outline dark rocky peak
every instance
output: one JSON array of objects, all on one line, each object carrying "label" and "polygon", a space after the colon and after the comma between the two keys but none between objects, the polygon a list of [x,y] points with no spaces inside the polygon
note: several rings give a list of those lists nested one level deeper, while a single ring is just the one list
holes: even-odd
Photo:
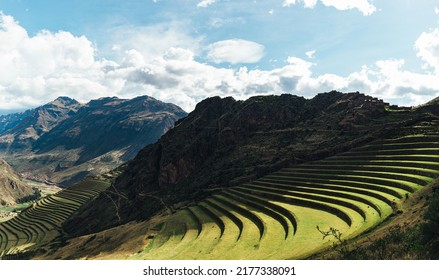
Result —
[{"label": "dark rocky peak", "polygon": [[82,106],[77,100],[62,96],[50,102],[38,107],[34,109],[29,110],[31,115],[35,117],[39,115],[42,116],[48,113],[53,113],[56,111],[58,116],[60,112],[66,113],[75,112]]},{"label": "dark rocky peak", "polygon": [[182,110],[182,109],[176,105],[171,103],[166,103],[158,100],[150,96],[144,95],[143,96],[139,96],[132,99],[126,101],[126,105],[125,103],[124,106],[129,107],[135,110],[139,110],[147,112],[153,113],[165,110],[183,111]]},{"label": "dark rocky peak", "polygon": [[249,130],[263,130],[286,127],[294,125],[297,121],[303,109],[306,99],[302,97],[295,96],[290,94],[283,94],[279,96],[259,96],[253,97],[243,102],[239,107],[239,111],[235,112],[230,112],[230,114],[234,114],[233,121],[233,126],[237,126]]},{"label": "dark rocky peak", "polygon": [[428,102],[427,103],[416,108],[417,111],[426,113],[426,112],[439,116],[439,97],[436,97],[436,98]]},{"label": "dark rocky peak", "polygon": [[336,91],[329,91],[331,92],[320,93],[315,96],[311,99],[309,100],[308,105],[310,107],[316,108],[317,109],[321,109],[326,108],[332,104],[336,102],[346,94]]},{"label": "dark rocky peak", "polygon": [[113,106],[118,105],[123,102],[127,100],[125,99],[121,99],[115,96],[111,97],[104,97],[97,99],[91,100],[85,105],[88,107],[94,107],[109,106]]},{"label": "dark rocky peak", "polygon": [[200,112],[212,109],[216,111],[225,109],[229,108],[230,105],[235,103],[237,101],[232,97],[228,97],[222,98],[218,96],[214,96],[216,97],[211,97],[203,100],[197,104],[194,111],[193,110],[193,114],[197,114]]}]

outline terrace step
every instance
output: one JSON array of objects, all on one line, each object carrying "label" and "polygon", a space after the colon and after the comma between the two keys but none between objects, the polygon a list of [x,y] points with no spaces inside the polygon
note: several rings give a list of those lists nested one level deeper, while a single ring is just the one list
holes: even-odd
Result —
[{"label": "terrace step", "polygon": [[376,184],[358,181],[344,180],[335,180],[337,179],[330,180],[318,178],[299,178],[297,177],[293,179],[280,179],[262,178],[254,182],[289,184],[295,185],[297,184],[328,185],[333,185],[351,187],[355,188],[368,190],[372,190],[388,194],[396,198],[400,199],[409,191],[396,188],[392,186]]},{"label": "terrace step", "polygon": [[[257,203],[264,206],[265,207],[279,213],[287,218],[291,224],[293,228],[293,234],[295,234],[297,230],[297,221],[293,214],[289,211],[284,208],[270,202],[263,199],[261,199],[255,196],[249,195],[241,191],[240,192],[240,187],[237,187],[229,189],[230,192],[233,192],[237,195],[239,195],[247,199]],[[287,231],[285,239],[289,236]]]},{"label": "terrace step", "polygon": [[209,253],[220,241],[221,229],[215,220],[211,218],[211,216],[204,211],[203,207],[199,207],[201,205],[191,206],[187,208],[194,216],[197,220],[200,227],[198,237],[192,242],[196,242],[197,246],[197,251],[192,253],[192,246],[188,246],[185,250],[181,250],[174,258],[178,258],[185,255],[187,251],[191,251],[188,256],[194,257],[194,255],[205,255]]},{"label": "terrace step", "polygon": [[340,164],[328,165],[318,164],[300,165],[300,167],[292,168],[286,168],[279,171],[280,172],[309,172],[309,170],[315,170],[323,172],[329,172],[332,170],[342,172],[350,171],[361,172],[379,172],[390,173],[405,174],[420,175],[425,177],[434,178],[439,176],[439,170],[424,168],[415,167],[399,166],[393,166],[375,165],[368,162],[363,164]]},{"label": "terrace step", "polygon": [[226,216],[226,217],[232,221],[237,228],[238,228],[239,232],[236,239],[237,242],[240,238],[242,233],[243,227],[243,222],[237,217],[230,212],[225,209],[219,205],[213,202],[208,199],[204,200],[201,202],[204,203],[214,210],[212,211],[216,211],[222,215]]},{"label": "terrace step", "polygon": [[439,171],[439,157],[437,161],[422,161],[400,160],[376,160],[372,159],[368,160],[349,160],[337,158],[333,158],[329,159],[323,160],[316,162],[312,162],[299,165],[302,167],[311,168],[315,166],[320,166],[326,168],[340,168],[344,166],[356,166],[359,168],[366,166],[394,168],[404,168],[408,169],[412,168],[423,169],[423,168],[431,170]]},{"label": "terrace step", "polygon": [[350,180],[363,183],[372,183],[372,184],[388,186],[401,189],[413,193],[416,189],[417,185],[413,183],[405,181],[401,181],[393,179],[384,178],[367,176],[351,175],[333,175],[315,174],[311,176],[307,176],[306,174],[302,174],[295,176],[287,176],[271,175],[265,176],[266,179],[291,180],[296,180],[300,179],[307,180],[313,180],[320,179],[324,181],[331,181]]},{"label": "terrace step", "polygon": [[366,189],[368,190],[348,186],[332,184],[315,184],[307,182],[308,183],[301,183],[295,184],[291,182],[287,183],[266,182],[254,181],[254,182],[246,184],[241,185],[240,187],[266,187],[275,189],[298,190],[305,191],[312,193],[322,194],[327,193],[339,193],[341,192],[349,194],[358,194],[366,196],[377,199],[389,205],[391,205],[395,197],[385,193],[374,190]]},{"label": "terrace step", "polygon": [[232,209],[248,219],[253,222],[256,227],[258,228],[259,232],[259,241],[263,236],[265,231],[265,227],[263,221],[256,215],[252,212],[247,209],[237,205],[239,205],[239,203],[231,203],[229,199],[220,195],[215,195],[211,197],[214,201],[219,202],[224,205]]},{"label": "terrace step", "polygon": [[298,198],[270,192],[259,191],[254,189],[248,191],[249,193],[257,196],[291,205],[295,205],[303,207],[310,208],[316,210],[325,211],[334,215],[344,221],[347,225],[352,226],[352,220],[350,216],[342,210],[329,204],[320,201],[316,201],[304,198]]},{"label": "terrace step", "polygon": [[369,151],[390,150],[415,149],[413,148],[439,148],[439,141],[428,142],[424,141],[418,141],[420,142],[398,143],[376,143],[357,148],[351,150],[356,152]]},{"label": "terrace step", "polygon": [[356,160],[359,161],[410,161],[429,162],[432,164],[436,164],[439,160],[439,156],[437,155],[420,154],[404,155],[357,155],[353,156],[353,155],[344,154],[332,158],[328,158],[327,161],[349,161],[351,162]]},{"label": "terrace step", "polygon": [[[247,191],[254,194],[255,192],[260,194],[260,196],[268,195],[272,195],[274,194],[297,199],[304,199],[313,201],[321,203],[327,203],[342,206],[350,209],[356,212],[366,221],[366,214],[363,209],[355,204],[348,200],[318,195],[314,195],[305,193],[296,192],[285,190],[280,189],[256,188],[246,188]],[[372,203],[368,201],[368,205],[372,205]],[[356,198],[359,199],[361,198]]]},{"label": "terrace step", "polygon": [[433,180],[433,177],[429,177],[420,175],[403,173],[376,171],[363,170],[345,169],[341,170],[337,169],[320,169],[292,168],[290,169],[283,169],[277,172],[271,173],[273,174],[269,176],[284,176],[291,177],[298,176],[323,177],[331,176],[340,177],[355,177],[368,178],[387,179],[398,180],[406,182],[409,182],[420,185],[425,185]]},{"label": "terrace step", "polygon": [[407,148],[408,149],[395,149],[379,150],[373,151],[375,150],[367,151],[352,151],[340,154],[339,156],[357,156],[372,155],[376,156],[395,155],[403,156],[410,155],[434,155],[438,156],[439,154],[439,148],[435,147],[437,148],[415,148],[411,149]]},{"label": "terrace step", "polygon": [[[378,206],[368,199],[367,199],[362,196],[355,195],[351,193],[345,192],[330,191],[316,190],[312,190],[305,188],[292,187],[288,188],[276,188],[268,187],[253,185],[245,185],[236,188],[245,190],[254,189],[264,190],[265,191],[279,193],[281,192],[285,194],[298,195],[303,194],[307,195],[310,194],[314,194],[318,196],[340,198],[354,201],[362,203],[371,207],[377,212],[380,217],[382,215],[381,211]],[[389,205],[390,207],[391,202],[389,201]]]},{"label": "terrace step", "polygon": [[288,237],[289,231],[289,226],[287,220],[284,216],[273,210],[259,203],[254,200],[250,199],[244,195],[240,194],[239,192],[235,192],[233,190],[229,191],[226,191],[222,192],[222,196],[223,195],[234,200],[239,202],[247,206],[263,213],[272,218],[279,223],[282,227],[285,233],[285,239],[289,238]]}]

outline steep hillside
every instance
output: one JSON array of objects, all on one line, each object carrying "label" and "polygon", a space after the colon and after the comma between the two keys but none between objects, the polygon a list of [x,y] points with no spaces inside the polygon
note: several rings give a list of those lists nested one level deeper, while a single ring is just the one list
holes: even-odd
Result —
[{"label": "steep hillside", "polygon": [[105,98],[93,100],[86,104],[80,104],[68,98],[60,98],[48,104],[38,108],[13,127],[6,131],[1,138],[5,144],[0,147],[6,159],[21,173],[29,177],[41,180],[51,180],[66,186],[78,181],[88,175],[94,175],[107,172],[129,159],[133,158],[140,149],[146,145],[154,142],[173,125],[175,121],[182,117],[187,116],[185,112],[175,105],[164,103],[147,96],[142,96],[133,99]]},{"label": "steep hillside", "polygon": [[[343,94],[336,91],[318,95],[310,100],[290,95],[255,97],[245,101],[236,101],[231,98],[210,98],[201,102],[189,116],[176,124],[175,128],[168,132],[156,143],[145,148],[126,166],[126,170],[117,180],[115,186],[117,193],[106,193],[98,197],[95,203],[84,209],[73,219],[65,225],[65,230],[74,235],[79,235],[100,230],[136,219],[145,219],[162,209],[171,209],[173,204],[186,200],[199,199],[206,196],[206,190],[231,186],[250,181],[283,167],[332,155],[381,137],[416,115],[415,113],[407,117],[403,114],[389,116],[382,101],[357,93]],[[117,209],[113,204],[114,199],[119,201]]]},{"label": "steep hillside", "polygon": [[4,160],[0,159],[0,207],[8,205],[15,205],[17,202],[26,200],[28,198],[32,197],[36,198],[38,195],[33,189],[24,182],[21,179]]}]

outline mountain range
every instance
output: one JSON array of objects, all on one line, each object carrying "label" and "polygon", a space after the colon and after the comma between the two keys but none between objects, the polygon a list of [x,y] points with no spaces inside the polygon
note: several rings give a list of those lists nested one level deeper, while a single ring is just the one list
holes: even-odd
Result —
[{"label": "mountain range", "polygon": [[0,116],[0,156],[13,166],[20,173],[29,178],[52,181],[64,186],[70,185],[89,175],[105,173],[135,156],[138,151],[146,145],[154,142],[165,132],[174,125],[175,121],[185,116],[185,112],[176,105],[164,103],[148,96],[141,96],[133,99],[121,99],[114,97],[97,99],[84,104],[67,97],[60,97],[49,103],[34,109],[19,113]]}]

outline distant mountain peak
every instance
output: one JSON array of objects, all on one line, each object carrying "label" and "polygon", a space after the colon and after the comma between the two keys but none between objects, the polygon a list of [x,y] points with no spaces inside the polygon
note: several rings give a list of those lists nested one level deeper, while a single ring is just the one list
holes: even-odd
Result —
[{"label": "distant mountain peak", "polygon": [[114,105],[114,102],[119,103],[124,101],[126,99],[121,99],[115,96],[111,97],[102,97],[97,99],[91,100],[87,103],[87,106],[100,106],[108,104],[109,105]]},{"label": "distant mountain peak", "polygon": [[[52,101],[45,105],[47,105],[52,105],[60,107],[64,107],[77,105],[81,104],[76,100],[65,96],[61,96]],[[46,106],[44,105],[42,107]]]}]

